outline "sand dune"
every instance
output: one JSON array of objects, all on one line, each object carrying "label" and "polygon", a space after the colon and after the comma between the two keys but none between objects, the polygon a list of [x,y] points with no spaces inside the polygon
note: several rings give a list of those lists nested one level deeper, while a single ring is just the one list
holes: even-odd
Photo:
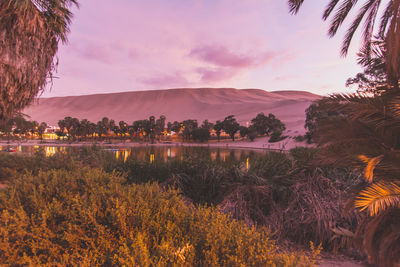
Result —
[{"label": "sand dune", "polygon": [[34,120],[44,121],[51,125],[57,125],[57,121],[67,116],[76,117],[80,119],[88,119],[95,122],[106,116],[117,121],[123,120],[129,123],[139,119],[147,118],[152,115],[156,116],[165,115],[168,121],[191,119],[197,119],[200,123],[205,119],[212,121],[220,120],[229,115],[233,114],[242,125],[248,122],[260,112],[273,113],[285,123],[291,132],[302,132],[305,118],[305,110],[313,100],[320,98],[320,96],[304,91],[281,91],[269,92],[258,89],[241,89],[223,88],[219,89],[205,88],[197,89],[174,89],[101,94],[77,96],[42,98],[36,100],[34,104],[23,111]]}]

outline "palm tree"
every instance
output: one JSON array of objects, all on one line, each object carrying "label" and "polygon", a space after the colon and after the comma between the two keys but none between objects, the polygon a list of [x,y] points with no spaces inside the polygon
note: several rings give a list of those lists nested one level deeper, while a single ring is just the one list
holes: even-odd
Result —
[{"label": "palm tree", "polygon": [[113,130],[117,127],[114,120],[112,118],[109,122],[108,128],[109,132],[108,133],[109,139],[109,143],[111,143],[111,136],[110,131],[115,131]]},{"label": "palm tree", "polygon": [[101,121],[99,122],[101,126],[103,132],[106,136],[108,135],[111,128],[110,127],[110,121],[108,117],[103,117]]},{"label": "palm tree", "polygon": [[400,97],[393,99],[385,95],[372,97],[367,95],[357,94],[349,95],[335,95],[320,102],[320,107],[323,111],[338,114],[317,122],[316,140],[319,145],[324,147],[324,159],[328,162],[351,167],[358,166],[364,175],[364,181],[356,187],[358,192],[354,198],[354,205],[362,211],[366,211],[369,216],[365,216],[365,221],[358,227],[357,234],[371,260],[381,266],[390,266],[400,260],[396,255],[400,248],[398,240],[393,237],[400,236],[400,224],[398,220],[390,219],[400,215]]},{"label": "palm tree", "polygon": [[96,132],[99,138],[99,140],[102,140],[102,135],[107,133],[106,129],[105,129],[102,121],[98,121],[96,125]]},{"label": "palm tree", "polygon": [[72,118],[71,121],[71,134],[73,138],[74,141],[79,133],[80,129],[80,123],[79,119],[75,118]]},{"label": "palm tree", "polygon": [[46,122],[42,122],[38,127],[37,130],[41,141],[42,139],[43,141],[43,135],[47,127],[48,127]]},{"label": "palm tree", "polygon": [[[398,83],[400,76],[400,31],[398,30],[400,26],[400,0],[384,1],[388,4],[383,8],[383,1],[379,0],[364,0],[362,5],[347,31],[342,44],[341,53],[345,57],[347,54],[354,35],[363,21],[362,44],[362,49],[370,55],[372,41],[374,37],[384,40],[386,44],[386,60],[387,64],[386,69],[388,76],[388,83],[397,90],[399,87]],[[351,0],[330,0],[323,14],[323,20],[326,20],[332,16],[331,24],[328,33],[330,37],[335,36],[338,30],[343,23],[359,1]],[[305,0],[288,0],[290,12],[296,14]],[[378,19],[378,14],[381,9],[383,9]],[[376,23],[379,19],[379,25],[376,28]]]},{"label": "palm tree", "polygon": [[124,142],[125,142],[125,137],[128,132],[128,126],[126,122],[124,121],[120,121],[119,123],[119,127],[120,133],[122,137]]},{"label": "palm tree", "polygon": [[11,142],[10,141],[10,136],[12,131],[13,125],[14,127],[14,122],[13,118],[2,118],[4,119],[0,119],[0,131],[1,131],[7,135],[7,143]]},{"label": "palm tree", "polygon": [[363,68],[363,72],[357,74],[354,78],[349,78],[346,82],[346,86],[358,85],[358,92],[365,93],[370,93],[374,95],[381,95],[388,91],[388,86],[386,70],[386,49],[384,40],[377,40],[372,43],[371,47],[371,51],[367,51],[363,49],[357,54],[358,58],[357,63]]},{"label": "palm tree", "polygon": [[165,125],[166,117],[163,115],[162,115],[156,120],[155,127],[155,133],[157,136],[159,141],[161,138],[161,136],[165,129]]},{"label": "palm tree", "polygon": [[72,16],[71,8],[78,5],[76,0],[62,0],[58,1],[50,0],[2,0],[0,3],[0,34],[2,41],[0,52],[0,85],[0,118],[11,116],[16,111],[20,110],[30,103],[36,95],[44,90],[56,67],[57,63],[53,60],[57,52],[59,41],[66,43]]},{"label": "palm tree", "polygon": [[223,128],[223,123],[219,120],[217,120],[213,127],[215,131],[217,136],[218,141],[219,143],[220,139],[221,132]]},{"label": "palm tree", "polygon": [[86,141],[87,137],[89,134],[90,121],[86,119],[82,119],[79,125],[79,134],[82,138],[83,136]]},{"label": "palm tree", "polygon": [[61,132],[64,132],[65,128],[65,120],[60,120],[58,121],[58,125],[59,127]]},{"label": "palm tree", "polygon": [[94,123],[90,122],[88,126],[88,134],[91,135],[91,136],[93,140],[96,133],[97,125]]}]

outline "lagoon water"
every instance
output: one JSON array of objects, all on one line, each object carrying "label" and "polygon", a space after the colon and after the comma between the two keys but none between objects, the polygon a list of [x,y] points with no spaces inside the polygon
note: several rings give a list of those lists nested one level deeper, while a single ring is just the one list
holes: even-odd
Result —
[{"label": "lagoon water", "polygon": [[[203,158],[207,158],[218,161],[232,161],[249,162],[253,157],[268,153],[268,151],[263,150],[233,149],[210,147],[170,146],[139,146],[135,147],[102,147],[103,150],[108,151],[114,154],[116,158],[126,161],[129,158],[133,158],[142,161],[148,161],[152,162],[157,161],[166,161],[170,159],[183,159],[192,156],[200,156]],[[48,157],[55,155],[58,153],[77,153],[85,147],[81,146],[42,146],[21,146],[1,146],[0,150],[6,151],[6,150],[14,152],[12,153],[31,154],[38,152],[44,153]]]}]

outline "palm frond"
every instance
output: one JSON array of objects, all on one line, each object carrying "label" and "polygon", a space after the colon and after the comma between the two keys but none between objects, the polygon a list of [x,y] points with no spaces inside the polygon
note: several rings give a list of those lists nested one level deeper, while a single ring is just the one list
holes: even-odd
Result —
[{"label": "palm frond", "polygon": [[[365,22],[363,28],[363,39],[362,48],[366,51],[369,56],[371,52],[372,34],[373,36],[373,34],[376,17],[381,1],[382,0],[371,0],[367,3],[370,4],[370,5],[367,17],[366,16]],[[346,55],[348,50],[349,46],[350,45],[347,46]]]},{"label": "palm frond", "polygon": [[347,55],[348,50],[352,39],[356,31],[359,26],[365,15],[372,7],[376,5],[376,1],[374,0],[369,0],[369,1],[365,3],[363,7],[360,10],[356,17],[353,21],[351,25],[348,29],[344,38],[344,40],[342,44],[342,48],[341,53],[343,56]]},{"label": "palm frond", "polygon": [[400,208],[400,186],[393,182],[388,183],[381,181],[382,182],[375,183],[367,187],[367,188],[360,192],[354,203],[356,208],[358,208],[362,211],[367,209],[370,215],[374,216],[387,209],[390,207]]},{"label": "palm frond", "polygon": [[396,119],[400,120],[400,97],[397,97],[392,100],[391,107],[390,107]]},{"label": "palm frond", "polygon": [[327,6],[323,14],[323,20],[326,20],[330,15],[340,0],[331,0],[329,4]]},{"label": "palm frond", "polygon": [[337,32],[337,31],[344,21],[350,12],[357,2],[357,0],[344,0],[342,4],[339,7],[334,16],[329,29],[327,34],[331,37],[333,37]]},{"label": "palm frond", "polygon": [[371,183],[373,181],[374,177],[374,171],[376,167],[381,161],[383,157],[383,155],[378,156],[373,158],[368,158],[368,157],[364,155],[360,155],[359,158],[360,159],[365,163],[367,164],[367,165],[364,170],[364,176],[367,182]]},{"label": "palm frond", "polygon": [[391,17],[391,15],[393,11],[393,1],[389,1],[381,17],[380,22],[378,34],[380,37],[380,38],[384,39],[384,36],[385,38],[388,23]]},{"label": "palm frond", "polygon": [[305,0],[289,0],[288,2],[289,6],[289,10],[291,14],[297,14],[300,8],[304,1]]}]

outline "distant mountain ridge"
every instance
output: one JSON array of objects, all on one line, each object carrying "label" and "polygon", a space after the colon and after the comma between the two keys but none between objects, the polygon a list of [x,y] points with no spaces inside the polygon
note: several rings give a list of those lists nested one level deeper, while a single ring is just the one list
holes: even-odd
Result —
[{"label": "distant mountain ridge", "polygon": [[245,124],[261,112],[274,114],[286,124],[288,129],[295,131],[302,131],[305,118],[305,110],[311,102],[320,98],[321,96],[304,91],[277,91],[269,92],[259,89],[210,88],[183,88],[177,89],[153,90],[76,96],[41,98],[27,108],[23,112],[39,122],[44,121],[51,125],[57,125],[57,121],[67,116],[76,117],[80,119],[86,119],[95,122],[106,116],[117,121],[123,120],[130,124],[136,120],[147,118],[152,115],[156,116],[165,115],[168,121],[181,121],[187,119],[197,119],[200,123],[205,119],[214,122],[232,114],[236,116],[240,123]]}]

